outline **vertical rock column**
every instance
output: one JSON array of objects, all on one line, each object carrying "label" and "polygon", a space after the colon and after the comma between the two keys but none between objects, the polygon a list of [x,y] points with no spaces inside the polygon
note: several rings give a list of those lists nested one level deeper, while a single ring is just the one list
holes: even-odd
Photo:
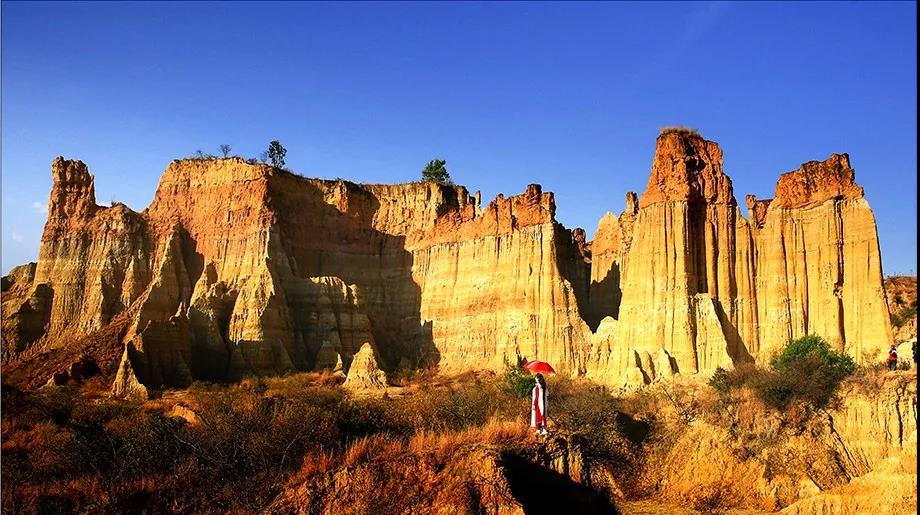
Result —
[{"label": "vertical rock column", "polygon": [[722,171],[722,152],[716,144],[688,131],[665,131],[659,136],[649,182],[641,198],[628,257],[629,264],[623,272],[622,297],[615,339],[616,345],[628,345],[651,356],[663,348],[676,361],[678,372],[695,373],[733,362],[731,356],[744,338],[737,330],[738,308],[737,297],[735,239],[737,209],[730,180]]}]

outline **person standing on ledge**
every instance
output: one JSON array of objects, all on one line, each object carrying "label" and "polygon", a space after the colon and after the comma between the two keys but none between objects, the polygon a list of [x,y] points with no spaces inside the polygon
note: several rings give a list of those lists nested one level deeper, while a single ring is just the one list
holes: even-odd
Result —
[{"label": "person standing on ledge", "polygon": [[543,376],[540,372],[535,375],[535,385],[532,391],[532,401],[531,426],[536,430],[536,434],[541,435],[546,435],[546,416],[547,412],[546,393],[546,384]]},{"label": "person standing on ledge", "polygon": [[898,359],[897,350],[895,345],[892,345],[889,351],[887,363],[888,363],[888,370],[892,371],[896,370]]}]

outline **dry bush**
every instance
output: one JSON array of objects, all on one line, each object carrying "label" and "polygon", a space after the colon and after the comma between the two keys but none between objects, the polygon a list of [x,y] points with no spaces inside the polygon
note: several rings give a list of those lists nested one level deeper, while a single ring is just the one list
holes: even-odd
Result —
[{"label": "dry bush", "polygon": [[876,362],[869,365],[860,367],[857,372],[843,381],[842,386],[845,389],[850,388],[854,389],[858,392],[868,395],[877,393],[883,385],[888,371],[887,364],[883,362]]},{"label": "dry bush", "polygon": [[346,450],[343,457],[343,465],[347,467],[353,467],[359,464],[375,460],[382,460],[392,456],[402,450],[400,442],[385,434],[376,434],[357,439]]},{"label": "dry bush", "polygon": [[432,367],[422,368],[400,367],[388,376],[389,383],[394,386],[409,387],[417,386],[422,383],[432,382],[437,374],[436,368]]},{"label": "dry bush", "polygon": [[676,134],[686,135],[700,138],[702,137],[699,131],[695,129],[687,127],[681,126],[668,126],[660,129],[659,137],[660,136],[673,133]]},{"label": "dry bush", "polygon": [[466,384],[454,384],[444,387],[423,387],[413,394],[393,399],[378,399],[354,401],[348,404],[349,412],[346,418],[353,425],[351,431],[365,433],[377,430],[402,435],[410,435],[418,431],[446,432],[485,424],[490,418],[514,419],[527,412],[526,402],[503,394],[498,385],[493,382],[478,381]]},{"label": "dry bush", "polygon": [[289,482],[294,484],[303,483],[313,479],[317,476],[333,470],[341,464],[342,456],[336,452],[321,448],[306,453],[303,458],[301,466],[295,474],[290,478]]},{"label": "dry bush", "polygon": [[[264,384],[264,388],[263,392],[270,394],[279,394],[288,397],[297,395],[312,387],[334,386],[342,383],[345,380],[339,376],[334,375],[331,371],[323,371],[321,372],[307,372],[290,374],[278,377],[269,377],[254,379],[250,379],[254,385],[260,385]],[[262,386],[255,386],[257,388],[261,390]]]},{"label": "dry bush", "polygon": [[897,310],[890,313],[890,322],[893,328],[900,328],[917,315],[917,309],[916,300],[912,305],[900,307]]},{"label": "dry bush", "polygon": [[430,454],[439,463],[444,463],[462,447],[476,444],[494,446],[505,448],[515,447],[522,442],[527,441],[533,437],[533,433],[523,419],[513,420],[502,420],[493,418],[483,425],[458,431],[444,432],[424,431],[417,433],[409,439],[406,445],[407,450],[416,455]]},{"label": "dry bush", "polygon": [[[499,376],[465,375],[419,384],[414,393],[397,398],[355,397],[334,386],[323,386],[328,380],[324,374],[297,374],[279,378],[250,378],[232,387],[202,382],[152,403],[129,403],[83,395],[73,388],[55,388],[29,394],[4,386],[2,419],[3,455],[3,506],[15,512],[65,513],[70,512],[262,512],[292,477],[307,480],[346,464],[353,465],[385,457],[399,463],[425,462],[412,473],[433,474],[433,463],[445,463],[462,450],[480,446],[512,448],[534,440],[528,424],[529,400],[504,394]],[[616,448],[617,415],[605,390],[553,378],[549,387],[551,420],[561,429],[573,429],[604,439],[590,451],[599,454]],[[401,477],[385,478],[371,470],[366,480],[393,482],[392,488],[410,496],[417,487]],[[174,396],[195,413],[196,423],[164,415],[175,404]],[[385,496],[370,504],[384,506],[388,502]]]}]

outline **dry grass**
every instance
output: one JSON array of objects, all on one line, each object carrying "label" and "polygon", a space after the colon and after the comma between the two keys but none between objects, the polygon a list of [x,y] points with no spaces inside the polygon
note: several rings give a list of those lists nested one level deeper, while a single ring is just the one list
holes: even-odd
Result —
[{"label": "dry grass", "polygon": [[488,421],[485,425],[454,432],[438,433],[431,431],[422,431],[411,437],[406,445],[406,450],[417,455],[431,454],[436,461],[445,462],[461,448],[470,445],[485,445],[501,447],[513,447],[527,441],[532,441],[534,436],[526,421],[522,419],[516,420],[501,420],[494,418]]},{"label": "dry grass", "polygon": [[372,461],[376,459],[386,459],[401,450],[397,440],[395,442],[391,436],[383,434],[376,434],[360,438],[350,445],[344,454],[343,461],[343,465],[347,467],[353,467],[361,463]]},{"label": "dry grass", "polygon": [[[370,483],[382,481],[392,490],[376,499],[382,503],[399,492],[412,495],[415,487],[407,477],[377,477],[400,469],[419,476],[419,481],[430,481],[448,463],[462,463],[476,450],[503,452],[536,442],[528,423],[529,402],[503,392],[502,377],[489,373],[423,378],[407,384],[400,397],[357,397],[330,383],[329,374],[306,373],[277,378],[249,378],[234,386],[199,383],[185,391],[168,391],[160,398],[140,405],[95,397],[94,389],[58,388],[41,394],[3,388],[3,504],[27,512],[131,512],[142,508],[158,512],[263,512],[281,490],[296,482],[329,481],[329,473],[345,467],[357,467]],[[580,432],[586,439],[599,439],[587,449],[593,455],[616,454],[615,438],[619,430],[615,400],[603,390],[582,382],[550,378],[550,430]],[[195,417],[174,417],[177,404]]]},{"label": "dry grass", "polygon": [[302,465],[296,474],[292,476],[291,482],[296,483],[302,483],[318,475],[334,470],[342,460],[341,456],[335,452],[325,449],[320,449],[315,451],[307,453],[303,458]]}]

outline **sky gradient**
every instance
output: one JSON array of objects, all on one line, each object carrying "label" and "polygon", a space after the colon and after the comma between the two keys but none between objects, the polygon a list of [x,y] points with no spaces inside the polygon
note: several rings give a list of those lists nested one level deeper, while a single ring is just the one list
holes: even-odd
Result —
[{"label": "sky gradient", "polygon": [[556,194],[557,218],[569,228],[582,227],[592,236],[603,213],[622,211],[626,191],[644,191],[659,128],[672,125],[691,126],[720,145],[740,203],[748,192],[770,199],[779,173],[846,151],[878,221],[884,274],[917,272],[917,48],[916,3],[448,3],[26,3],[2,2],[2,270],[36,259],[50,187],[50,163],[56,155],[85,161],[95,176],[97,203],[120,200],[139,212],[151,202],[161,173],[171,160],[227,143],[242,156],[255,156],[276,138],[288,149],[287,165],[301,175],[376,183],[416,180],[427,160],[444,158],[454,180],[487,199],[521,192],[533,182]]}]

